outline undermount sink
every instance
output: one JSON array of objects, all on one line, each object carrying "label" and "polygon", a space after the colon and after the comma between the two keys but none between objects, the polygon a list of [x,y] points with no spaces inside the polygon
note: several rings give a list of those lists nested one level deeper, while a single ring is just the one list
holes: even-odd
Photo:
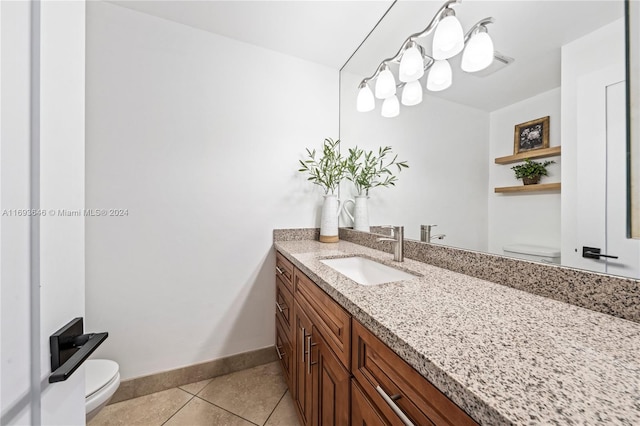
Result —
[{"label": "undermount sink", "polygon": [[324,264],[332,268],[338,272],[361,285],[376,285],[415,278],[417,276],[406,272],[380,263],[364,257],[355,256],[353,257],[338,258],[319,260]]}]

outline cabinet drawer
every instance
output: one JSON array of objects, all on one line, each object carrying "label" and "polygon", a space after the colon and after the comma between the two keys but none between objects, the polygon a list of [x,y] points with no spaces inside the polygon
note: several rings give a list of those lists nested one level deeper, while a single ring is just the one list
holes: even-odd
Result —
[{"label": "cabinet drawer", "polygon": [[355,380],[351,379],[351,426],[389,426],[392,424],[384,418],[365,394]]},{"label": "cabinet drawer", "polygon": [[293,294],[288,290],[280,277],[276,276],[276,303],[275,307],[276,313],[276,317],[280,320],[288,339],[292,342],[293,316]]},{"label": "cabinet drawer", "polygon": [[292,361],[292,354],[293,348],[291,343],[291,339],[288,339],[279,320],[276,319],[276,348],[277,352],[288,388],[292,387],[293,368]]},{"label": "cabinet drawer", "polygon": [[351,354],[351,319],[350,315],[319,287],[301,272],[297,268],[294,271],[294,292],[295,298],[305,310],[328,344],[343,365],[348,368]]},{"label": "cabinet drawer", "polygon": [[[412,422],[416,425],[453,425],[477,425],[468,415],[376,337],[357,321],[353,319],[352,373],[364,392],[386,418],[391,420],[392,424],[401,424],[400,419],[394,410],[394,406]],[[388,398],[382,397],[384,392]]]},{"label": "cabinet drawer", "polygon": [[294,268],[292,263],[288,260],[280,253],[276,251],[276,276],[280,277],[282,281],[286,286],[289,290],[289,291],[293,293],[293,274]]}]

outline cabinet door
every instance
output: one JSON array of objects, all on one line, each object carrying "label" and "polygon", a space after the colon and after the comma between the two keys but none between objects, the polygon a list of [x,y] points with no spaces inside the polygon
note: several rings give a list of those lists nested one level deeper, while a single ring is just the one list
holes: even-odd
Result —
[{"label": "cabinet door", "polygon": [[344,367],[314,326],[310,339],[312,349],[310,362],[313,375],[313,425],[335,425],[340,426],[349,424],[349,410],[350,374]]},{"label": "cabinet door", "polygon": [[389,426],[392,424],[384,419],[384,418],[369,399],[363,392],[360,387],[354,379],[352,379],[351,384],[351,426]]},{"label": "cabinet door", "polygon": [[312,388],[312,375],[308,368],[307,362],[310,362],[309,356],[311,355],[307,347],[308,339],[312,332],[312,324],[310,319],[300,307],[298,303],[294,301],[294,323],[295,327],[294,346],[295,349],[292,358],[294,369],[294,378],[293,397],[296,404],[301,419],[305,425],[311,425],[313,389]]}]

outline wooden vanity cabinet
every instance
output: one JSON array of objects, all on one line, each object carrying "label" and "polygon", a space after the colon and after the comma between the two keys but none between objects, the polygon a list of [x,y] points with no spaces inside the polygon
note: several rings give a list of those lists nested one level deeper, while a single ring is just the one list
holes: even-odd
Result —
[{"label": "wooden vanity cabinet", "polygon": [[413,424],[417,426],[442,425],[477,425],[470,417],[349,314],[316,284],[278,252],[276,278],[276,343],[283,370],[301,422],[305,426],[345,425],[364,426]]}]

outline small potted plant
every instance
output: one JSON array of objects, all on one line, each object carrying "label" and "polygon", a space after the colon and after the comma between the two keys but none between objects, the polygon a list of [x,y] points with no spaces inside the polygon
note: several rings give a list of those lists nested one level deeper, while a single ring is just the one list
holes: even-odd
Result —
[{"label": "small potted plant", "polygon": [[305,173],[309,175],[308,180],[323,188],[325,193],[321,216],[320,239],[321,242],[338,242],[338,217],[340,210],[340,202],[334,193],[341,181],[345,177],[346,165],[346,160],[344,160],[340,152],[340,141],[328,138],[324,140],[322,155],[316,159],[316,149],[312,150],[306,149],[308,158],[305,160],[299,160],[300,166],[299,172]]},{"label": "small potted plant", "polygon": [[[349,200],[345,201],[345,212],[351,218],[355,230],[369,232],[368,210],[367,201],[370,189],[376,187],[383,186],[381,187],[395,186],[397,177],[392,170],[396,166],[399,173],[404,168],[409,167],[406,161],[397,161],[397,154],[391,158],[392,152],[392,148],[388,146],[379,148],[377,154],[373,151],[365,151],[356,147],[349,149],[349,155],[346,160],[346,178],[350,181],[354,183],[358,194],[354,200]],[[353,216],[346,208],[346,203],[354,203]]]},{"label": "small potted plant", "polygon": [[551,164],[555,164],[555,161],[546,161],[542,163],[533,161],[527,158],[523,164],[517,165],[510,168],[514,170],[516,179],[522,179],[524,185],[536,184],[540,182],[539,181],[541,176],[548,176],[548,173],[546,167]]}]

